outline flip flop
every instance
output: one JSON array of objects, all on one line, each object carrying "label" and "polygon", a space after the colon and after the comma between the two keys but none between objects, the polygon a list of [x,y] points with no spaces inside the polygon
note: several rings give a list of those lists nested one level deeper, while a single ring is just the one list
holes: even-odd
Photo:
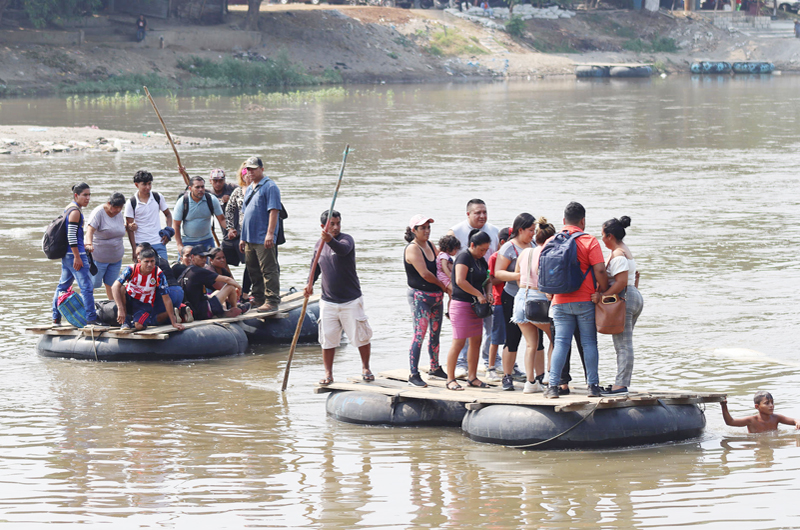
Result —
[{"label": "flip flop", "polygon": [[321,386],[327,386],[333,383],[334,381],[332,376],[326,376],[326,377],[320,380],[318,384]]},{"label": "flip flop", "polygon": [[362,377],[363,381],[367,382],[371,382],[375,380],[375,376],[374,375],[370,370],[366,370],[366,371],[362,373]]}]

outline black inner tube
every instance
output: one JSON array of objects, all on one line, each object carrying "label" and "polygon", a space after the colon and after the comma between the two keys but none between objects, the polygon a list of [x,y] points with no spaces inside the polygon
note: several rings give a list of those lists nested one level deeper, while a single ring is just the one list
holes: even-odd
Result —
[{"label": "black inner tube", "polygon": [[600,403],[599,404],[599,400],[594,406],[591,411],[580,420],[570,427],[564,431],[546,440],[541,441],[530,444],[520,445],[505,445],[508,447],[519,449],[530,448],[546,444],[559,438],[565,435],[573,430],[593,415]]}]

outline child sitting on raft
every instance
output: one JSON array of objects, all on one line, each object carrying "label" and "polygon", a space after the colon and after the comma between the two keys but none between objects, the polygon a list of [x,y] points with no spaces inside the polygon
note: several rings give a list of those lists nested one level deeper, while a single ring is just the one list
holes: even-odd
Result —
[{"label": "child sitting on raft", "polygon": [[758,412],[758,414],[744,418],[734,419],[727,410],[727,400],[720,403],[724,420],[727,425],[731,426],[742,427],[746,426],[749,433],[759,433],[778,430],[778,424],[794,425],[796,429],[800,429],[800,421],[778,414],[774,414],[774,401],[773,397],[769,392],[763,391],[758,391],[754,397],[755,408]]},{"label": "child sitting on raft", "polygon": [[[440,238],[438,245],[440,251],[436,259],[437,271],[437,278],[446,286],[450,285],[452,276],[453,258],[461,248],[461,243],[454,235],[446,235]],[[445,316],[449,317],[449,312],[450,302],[448,298],[448,302],[445,311]]]}]

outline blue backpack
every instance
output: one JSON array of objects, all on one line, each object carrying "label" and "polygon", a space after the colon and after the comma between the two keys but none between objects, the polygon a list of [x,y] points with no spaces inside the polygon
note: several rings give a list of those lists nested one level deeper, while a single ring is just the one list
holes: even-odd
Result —
[{"label": "blue backpack", "polygon": [[578,258],[576,239],[586,234],[579,231],[571,235],[566,232],[557,233],[543,248],[540,255],[538,279],[538,289],[543,292],[553,294],[562,294],[574,292],[579,289],[587,275],[591,270],[594,278],[593,269],[590,265],[586,273],[582,272]]}]

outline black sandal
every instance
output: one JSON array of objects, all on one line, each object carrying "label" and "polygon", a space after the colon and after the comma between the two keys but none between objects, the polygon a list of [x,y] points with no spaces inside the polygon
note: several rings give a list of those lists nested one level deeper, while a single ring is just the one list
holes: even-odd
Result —
[{"label": "black sandal", "polygon": [[[462,391],[464,390],[462,386],[458,384],[458,382],[454,379],[447,381],[446,387],[448,390],[455,391]],[[456,386],[451,386],[451,384],[453,384]]]},{"label": "black sandal", "polygon": [[[468,386],[474,388],[489,388],[489,385],[482,381],[481,382],[478,378],[474,378],[476,379],[468,380]],[[480,384],[472,384],[476,381]]]}]

